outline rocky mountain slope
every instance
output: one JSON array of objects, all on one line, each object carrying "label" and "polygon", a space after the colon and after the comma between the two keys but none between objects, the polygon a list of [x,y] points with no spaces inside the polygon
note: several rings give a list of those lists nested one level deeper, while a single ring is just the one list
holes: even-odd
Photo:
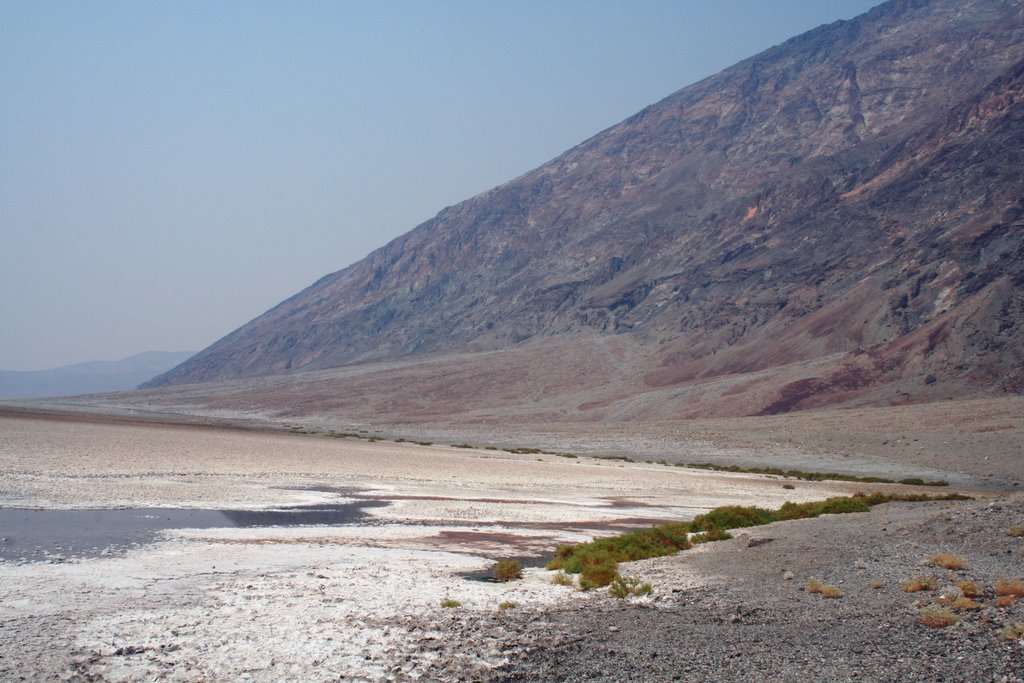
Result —
[{"label": "rocky mountain slope", "polygon": [[617,352],[629,354],[628,371],[608,374],[617,385],[602,392],[616,399],[731,377],[730,395],[750,394],[725,412],[772,414],[833,403],[914,401],[959,395],[1024,391],[1024,4],[1019,0],[892,0],[851,21],[820,27],[673,94],[520,178],[450,208],[347,269],[329,275],[145,386],[156,387],[318,370],[374,361],[447,356],[446,385],[461,384],[453,354],[502,350],[510,378],[555,347],[588,349],[614,338]]}]

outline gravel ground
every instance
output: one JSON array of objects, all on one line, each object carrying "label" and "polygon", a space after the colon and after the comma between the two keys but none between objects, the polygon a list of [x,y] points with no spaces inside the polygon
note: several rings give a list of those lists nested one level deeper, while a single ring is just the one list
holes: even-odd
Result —
[{"label": "gravel ground", "polygon": [[[511,681],[1024,681],[1024,641],[1009,642],[997,634],[1007,624],[1024,622],[1024,601],[1007,608],[993,607],[993,582],[1000,577],[1024,578],[1024,540],[1007,536],[1006,529],[1024,521],[1024,500],[1020,496],[996,502],[901,504],[882,505],[871,512],[776,524],[747,531],[733,540],[709,545],[671,557],[623,565],[626,572],[654,583],[654,598],[623,601],[603,595],[587,603],[481,620],[452,621],[450,642],[474,642],[476,632],[501,627],[507,634],[500,647],[508,662],[490,669],[436,665],[436,678]],[[946,629],[931,629],[917,622],[919,605],[958,594],[954,581],[970,578],[986,587],[982,610],[960,612],[960,622]],[[938,578],[938,590],[911,594],[901,591],[900,581],[922,573]],[[969,561],[969,569],[953,572],[929,566],[927,559],[938,552],[955,554]],[[843,597],[828,600],[805,590],[810,577],[838,586]]]}]

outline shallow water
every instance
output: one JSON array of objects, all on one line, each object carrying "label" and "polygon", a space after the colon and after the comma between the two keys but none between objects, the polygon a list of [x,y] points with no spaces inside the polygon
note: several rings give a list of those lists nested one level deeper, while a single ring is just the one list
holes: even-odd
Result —
[{"label": "shallow water", "polygon": [[0,509],[0,561],[48,561],[115,554],[130,548],[153,541],[160,531],[169,529],[242,527],[301,526],[338,526],[358,524],[369,520],[364,509],[386,504],[378,501],[360,501],[356,502],[261,510],[225,510],[146,508],[124,509],[47,510],[8,508]]}]

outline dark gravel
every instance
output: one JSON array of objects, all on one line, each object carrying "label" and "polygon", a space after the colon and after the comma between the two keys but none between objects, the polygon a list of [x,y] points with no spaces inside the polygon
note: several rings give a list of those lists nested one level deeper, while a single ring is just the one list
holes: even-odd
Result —
[{"label": "dark gravel", "polygon": [[[1024,622],[1024,600],[1005,608],[993,607],[993,583],[1000,577],[1024,578],[1024,539],[1009,537],[1006,529],[1024,522],[1024,499],[1018,496],[993,502],[905,504],[882,505],[871,512],[777,524],[750,530],[736,539],[706,546],[673,557],[624,565],[625,571],[654,583],[654,600],[626,602],[598,594],[572,608],[544,613],[524,608],[487,616],[454,615],[445,627],[449,634],[430,678],[450,680],[534,681],[1024,681],[1024,642],[1002,640],[998,631],[1007,624]],[[955,582],[967,578],[986,586],[982,609],[960,612],[960,622],[946,629],[931,629],[917,622],[918,608],[943,596],[959,597]],[[900,581],[922,573],[938,578],[937,591],[911,594],[900,590]],[[953,572],[930,566],[927,559],[937,552],[954,554],[970,562],[969,569]],[[840,588],[843,597],[829,600],[805,590],[812,576]]]}]

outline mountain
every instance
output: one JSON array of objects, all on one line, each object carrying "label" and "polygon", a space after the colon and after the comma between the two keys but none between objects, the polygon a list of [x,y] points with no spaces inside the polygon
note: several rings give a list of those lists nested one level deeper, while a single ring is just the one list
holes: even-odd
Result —
[{"label": "mountain", "polygon": [[191,356],[192,352],[174,352],[152,351],[138,354],[119,361],[95,361],[69,365],[47,370],[31,371],[0,371],[0,398],[21,398],[55,396],[128,390],[174,367]]},{"label": "mountain", "polygon": [[[437,216],[349,267],[325,277],[146,385],[153,388],[385,363],[429,363],[443,357],[446,392],[465,393],[486,352],[500,352],[507,401],[542,400],[585,385],[591,396],[579,410],[673,392],[681,414],[769,414],[830,404],[911,402],[958,396],[1024,391],[1024,1],[1019,0],[892,0],[850,21],[822,26],[681,90],[513,181],[441,211]],[[564,361],[532,386],[521,380],[553,356]],[[387,391],[416,400],[432,395],[400,384]],[[330,405],[332,388],[320,386],[321,405]]]}]

